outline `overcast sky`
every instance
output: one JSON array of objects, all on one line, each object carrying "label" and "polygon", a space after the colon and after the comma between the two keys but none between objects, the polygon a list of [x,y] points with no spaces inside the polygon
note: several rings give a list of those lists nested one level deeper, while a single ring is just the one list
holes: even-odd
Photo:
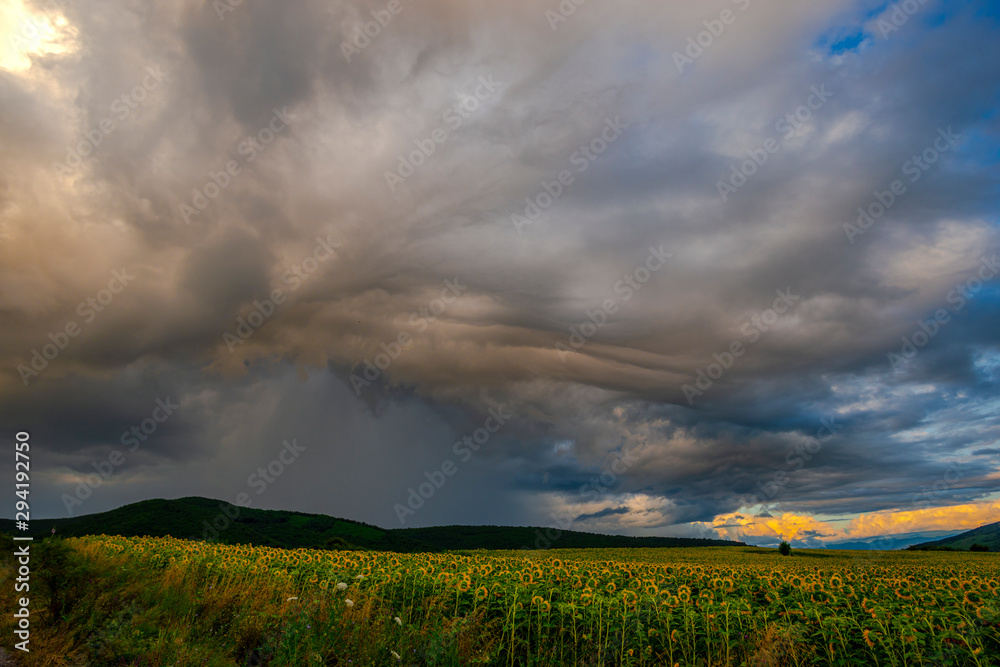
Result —
[{"label": "overcast sky", "polygon": [[32,516],[59,519],[157,497],[205,496],[233,502],[244,492],[255,507],[325,513],[389,527],[458,524],[540,525],[635,535],[721,536],[768,544],[784,537],[802,545],[892,533],[966,529],[1000,519],[1000,227],[1000,16],[994,3],[732,0],[701,2],[374,1],[98,0],[5,0],[0,7],[0,391],[3,438],[30,432]]}]

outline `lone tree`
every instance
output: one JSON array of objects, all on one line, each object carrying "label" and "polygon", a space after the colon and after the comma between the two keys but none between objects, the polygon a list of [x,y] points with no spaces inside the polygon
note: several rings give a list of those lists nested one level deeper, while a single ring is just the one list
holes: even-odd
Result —
[{"label": "lone tree", "polygon": [[791,551],[791,547],[788,541],[782,541],[778,548],[780,554],[786,556],[790,555]]}]

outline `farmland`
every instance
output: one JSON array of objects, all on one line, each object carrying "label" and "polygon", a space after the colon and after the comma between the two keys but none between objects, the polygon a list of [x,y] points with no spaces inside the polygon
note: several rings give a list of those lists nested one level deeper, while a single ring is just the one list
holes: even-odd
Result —
[{"label": "farmland", "polygon": [[[43,610],[36,621],[35,648],[22,664],[167,665],[563,665],[899,665],[1000,665],[999,558],[989,553],[795,551],[783,558],[775,550],[752,548],[616,549],[525,551],[480,551],[406,554],[363,551],[283,550],[259,546],[230,546],[174,539],[97,536],[45,541],[36,567]],[[11,637],[11,621],[5,620],[4,636]]]}]

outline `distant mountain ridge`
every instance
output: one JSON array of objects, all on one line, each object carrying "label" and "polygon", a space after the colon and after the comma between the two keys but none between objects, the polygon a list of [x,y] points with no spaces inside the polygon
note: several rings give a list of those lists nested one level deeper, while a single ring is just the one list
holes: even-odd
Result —
[{"label": "distant mountain ridge", "polygon": [[995,522],[945,539],[913,545],[912,549],[918,549],[938,547],[945,547],[962,550],[969,550],[975,543],[988,547],[991,552],[1000,552],[1000,522]]},{"label": "distant mountain ridge", "polygon": [[882,535],[851,540],[826,543],[823,548],[838,550],[893,550],[909,548],[909,546],[925,542],[931,539],[943,539],[957,535],[962,531],[929,531],[925,532]]},{"label": "distant mountain ridge", "polygon": [[63,519],[33,520],[27,533],[15,530],[15,521],[7,519],[0,520],[0,531],[12,534],[46,537],[54,526],[58,535],[64,537],[99,534],[156,537],[169,535],[177,538],[217,540],[224,543],[261,545],[283,548],[352,548],[403,552],[490,549],[683,547],[694,546],[747,546],[741,542],[697,538],[635,537],[596,534],[574,531],[559,531],[556,536],[552,528],[488,526],[450,526],[419,528],[385,529],[360,522],[318,514],[239,507],[227,502],[198,497],[189,497],[172,500],[154,499],[138,502],[105,512]]}]

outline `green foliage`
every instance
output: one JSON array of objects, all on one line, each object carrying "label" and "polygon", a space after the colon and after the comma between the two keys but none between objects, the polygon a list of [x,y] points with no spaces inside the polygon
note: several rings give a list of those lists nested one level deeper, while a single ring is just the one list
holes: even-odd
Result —
[{"label": "green foliage", "polygon": [[934,548],[941,550],[947,549],[962,551],[971,550],[972,546],[976,544],[987,547],[992,551],[1000,551],[1000,522],[988,524],[964,533],[940,540],[915,545],[909,549],[916,550],[930,550]]},{"label": "green foliage", "polygon": [[791,551],[791,545],[786,541],[782,541],[778,548],[780,554],[786,556],[790,555]]},{"label": "green foliage", "polygon": [[985,545],[976,543],[970,546],[969,551],[974,552],[989,552],[990,548]]},{"label": "green foliage", "polygon": [[[490,526],[455,526],[386,530],[364,523],[317,514],[239,507],[225,502],[195,497],[173,500],[153,499],[132,504],[111,511],[55,521],[34,521],[30,534],[38,538],[48,536],[54,523],[59,537],[78,537],[88,535],[117,535],[129,537],[172,537],[232,544],[244,544],[288,548],[366,549],[404,553],[467,549],[576,548],[668,547],[708,546],[746,546],[741,543],[719,540],[598,535],[572,531],[559,531],[555,540],[544,537],[551,529]],[[0,530],[14,532],[14,521],[0,519]]]}]

